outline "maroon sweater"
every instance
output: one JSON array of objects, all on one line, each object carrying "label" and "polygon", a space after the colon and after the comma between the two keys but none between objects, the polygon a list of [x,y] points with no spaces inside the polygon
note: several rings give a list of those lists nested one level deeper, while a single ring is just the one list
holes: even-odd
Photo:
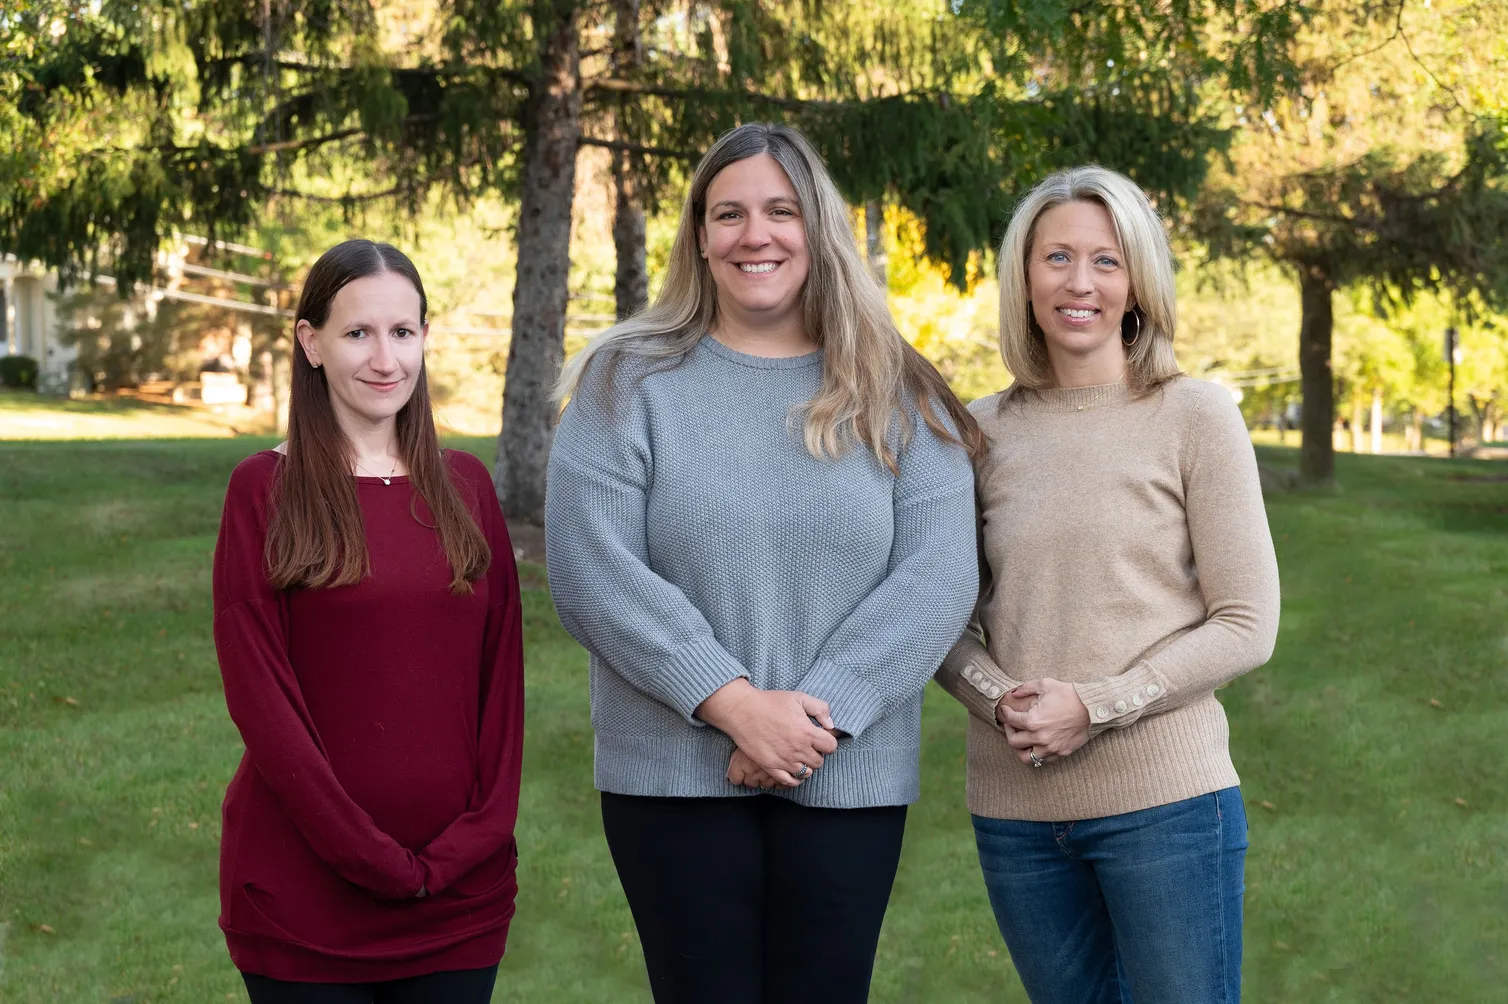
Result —
[{"label": "maroon sweater", "polygon": [[269,491],[282,457],[268,450],[244,460],[231,476],[214,563],[214,632],[229,712],[247,748],[223,801],[220,923],[237,968],[276,979],[315,982],[375,981],[496,964],[502,955],[516,895],[514,828],[518,806],[523,727],[522,645],[519,589],[511,544],[486,468],[470,454],[446,450],[448,470],[492,549],[491,567],[466,597],[450,593],[451,572],[435,533],[414,517],[429,515],[406,478],[356,478],[372,574],[356,586],[276,592],[266,581],[264,557]]}]

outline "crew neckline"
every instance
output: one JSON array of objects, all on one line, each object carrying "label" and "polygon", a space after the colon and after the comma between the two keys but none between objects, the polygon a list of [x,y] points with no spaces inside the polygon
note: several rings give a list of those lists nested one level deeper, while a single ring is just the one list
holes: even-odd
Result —
[{"label": "crew neckline", "polygon": [[823,354],[820,348],[812,352],[798,356],[784,357],[772,357],[758,356],[738,351],[723,344],[709,333],[703,335],[698,345],[713,355],[735,364],[750,368],[771,370],[790,369],[804,369],[819,365],[823,362]]},{"label": "crew neckline", "polygon": [[1127,383],[1123,380],[1112,383],[1077,387],[1036,389],[1030,392],[1045,410],[1057,412],[1087,411],[1108,405],[1118,404],[1130,399],[1130,389]]},{"label": "crew neckline", "polygon": [[[352,479],[358,484],[376,484],[388,487],[395,485],[409,483],[410,475],[394,475],[385,481],[381,476],[352,475]],[[268,449],[260,452],[270,455],[279,460],[285,460],[287,455],[274,449]]]}]

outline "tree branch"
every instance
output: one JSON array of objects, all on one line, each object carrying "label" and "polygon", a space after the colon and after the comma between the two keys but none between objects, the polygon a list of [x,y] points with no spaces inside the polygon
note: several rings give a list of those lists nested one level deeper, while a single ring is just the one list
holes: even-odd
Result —
[{"label": "tree branch", "polygon": [[583,81],[583,90],[588,93],[600,92],[683,99],[692,98],[723,98],[757,102],[794,110],[807,109],[834,109],[848,107],[848,103],[833,101],[798,99],[763,94],[756,91],[725,91],[663,87],[610,77],[592,77]]},{"label": "tree branch", "polygon": [[[360,135],[367,135],[367,130],[360,128],[350,128],[319,136],[296,140],[289,140],[260,144],[245,148],[244,152],[251,155],[261,155],[289,150],[312,148]],[[410,115],[398,121],[400,125],[420,124],[436,120],[438,116],[433,114]]]},{"label": "tree branch", "polygon": [[694,152],[651,146],[645,146],[621,141],[582,136],[579,141],[580,145],[598,147],[614,151],[649,156],[694,161],[700,156]]},{"label": "tree branch", "polygon": [[[395,74],[434,77],[458,77],[479,72],[489,76],[511,81],[531,88],[536,80],[530,74],[509,68],[470,64],[462,68],[456,69],[440,66],[391,66],[386,69]],[[362,68],[338,64],[323,64],[276,59],[269,64],[274,68],[303,73],[348,73]],[[259,52],[223,57],[208,62],[206,66],[212,68],[230,64],[244,64],[259,67],[263,65],[263,53]]]},{"label": "tree branch", "polygon": [[260,144],[245,148],[245,153],[256,156],[291,150],[312,148],[356,136],[365,134],[365,129],[351,128],[320,136],[297,140],[289,140]]},{"label": "tree branch", "polygon": [[291,189],[267,189],[268,194],[299,199],[323,204],[340,205],[350,205],[369,202],[404,194],[405,189],[400,186],[395,186],[384,191],[357,195],[352,194],[336,197],[311,194]]},{"label": "tree branch", "polygon": [[1361,229],[1377,230],[1378,221],[1372,218],[1350,217],[1340,214],[1329,214],[1299,209],[1279,204],[1272,204],[1242,200],[1237,200],[1244,206],[1275,214],[1285,215],[1290,217],[1346,226]]},{"label": "tree branch", "polygon": [[1403,34],[1403,18],[1405,7],[1403,1],[1399,0],[1396,20],[1393,31],[1389,36],[1376,46],[1350,55],[1327,68],[1327,73],[1332,75],[1341,68],[1353,61],[1373,54],[1388,46]]}]

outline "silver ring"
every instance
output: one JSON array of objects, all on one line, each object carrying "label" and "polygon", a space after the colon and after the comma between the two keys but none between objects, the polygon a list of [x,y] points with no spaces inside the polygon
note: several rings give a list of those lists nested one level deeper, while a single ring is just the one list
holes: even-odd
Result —
[{"label": "silver ring", "polygon": [[793,777],[799,780],[804,779],[812,773],[811,767],[804,763],[800,763],[800,770],[794,773]]},{"label": "silver ring", "polygon": [[1045,765],[1044,761],[1040,759],[1033,749],[1029,751],[1029,756],[1031,764],[1034,768],[1041,768]]}]

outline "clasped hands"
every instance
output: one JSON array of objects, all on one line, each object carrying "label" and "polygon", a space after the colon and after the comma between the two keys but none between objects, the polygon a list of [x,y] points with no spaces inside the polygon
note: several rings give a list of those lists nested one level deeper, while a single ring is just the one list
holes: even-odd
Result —
[{"label": "clasped hands", "polygon": [[799,691],[765,691],[754,687],[745,677],[724,685],[699,705],[695,716],[728,735],[736,745],[726,774],[730,782],[752,788],[797,787],[802,781],[802,764],[814,771],[822,766],[824,755],[837,750],[837,733],[826,702]]},{"label": "clasped hands", "polygon": [[1009,743],[1024,764],[1032,765],[1032,753],[1044,765],[1070,756],[1089,739],[1090,719],[1088,710],[1071,684],[1049,678],[1044,678],[1022,684],[1005,694],[996,705],[995,717],[1005,732]]}]

